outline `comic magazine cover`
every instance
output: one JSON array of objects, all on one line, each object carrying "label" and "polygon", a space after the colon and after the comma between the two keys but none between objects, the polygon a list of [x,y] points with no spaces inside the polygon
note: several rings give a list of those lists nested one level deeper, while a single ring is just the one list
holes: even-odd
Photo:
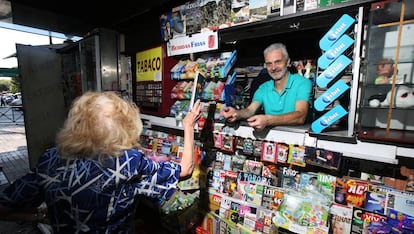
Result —
[{"label": "comic magazine cover", "polygon": [[240,204],[237,209],[238,215],[239,217],[237,223],[239,224],[243,224],[246,216],[246,214],[255,214],[257,212],[257,208],[250,205],[251,204],[245,203],[240,203]]},{"label": "comic magazine cover", "polygon": [[279,207],[283,199],[285,192],[286,191],[282,188],[274,186],[267,185],[263,187],[262,203],[261,206],[271,210],[275,210],[276,211]]},{"label": "comic magazine cover", "polygon": [[263,190],[265,185],[252,182],[249,182],[246,187],[246,201],[254,204],[260,206],[262,202]]},{"label": "comic magazine cover", "polygon": [[254,148],[253,141],[251,138],[245,138],[244,141],[243,149],[243,153],[247,155],[253,155]]},{"label": "comic magazine cover", "polygon": [[287,162],[298,166],[304,167],[306,166],[305,159],[305,146],[301,145],[292,145],[294,144],[290,145],[290,148]]},{"label": "comic magazine cover", "polygon": [[235,200],[231,200],[230,208],[227,219],[233,224],[237,224],[239,221],[243,221],[241,220],[240,219],[239,212],[239,208],[241,205],[241,203],[240,202]]},{"label": "comic magazine cover", "polygon": [[335,234],[341,234],[350,233],[351,229],[352,214],[353,208],[348,206],[345,206],[337,204],[332,204],[332,205],[330,209],[330,233]]},{"label": "comic magazine cover", "polygon": [[281,163],[286,163],[288,158],[289,152],[289,146],[288,144],[279,142],[277,145],[277,161]]},{"label": "comic magazine cover", "polygon": [[365,202],[365,194],[368,188],[368,182],[357,179],[352,178],[348,178],[346,182],[346,201],[349,206],[359,207],[363,207],[363,206]]}]

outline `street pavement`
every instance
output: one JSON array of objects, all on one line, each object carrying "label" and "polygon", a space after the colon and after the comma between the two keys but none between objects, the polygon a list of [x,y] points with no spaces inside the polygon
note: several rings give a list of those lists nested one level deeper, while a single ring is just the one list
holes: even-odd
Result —
[{"label": "street pavement", "polygon": [[[27,149],[26,135],[23,115],[22,111],[15,110],[9,107],[0,107],[0,192],[9,184],[29,171],[29,163]],[[35,234],[40,233],[31,223],[23,222],[0,221],[0,234],[20,233],[23,234]]]}]

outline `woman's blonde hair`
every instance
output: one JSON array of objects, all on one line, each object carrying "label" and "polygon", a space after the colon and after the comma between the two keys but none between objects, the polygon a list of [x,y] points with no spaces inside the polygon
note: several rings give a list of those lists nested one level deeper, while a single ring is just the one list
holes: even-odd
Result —
[{"label": "woman's blonde hair", "polygon": [[76,99],[73,103],[63,127],[58,133],[56,139],[56,145],[61,157],[70,159],[79,158],[93,158],[105,156],[113,156],[117,157],[123,154],[123,150],[139,147],[138,141],[143,128],[138,107],[134,104],[124,100],[114,92],[95,92],[89,91]]}]

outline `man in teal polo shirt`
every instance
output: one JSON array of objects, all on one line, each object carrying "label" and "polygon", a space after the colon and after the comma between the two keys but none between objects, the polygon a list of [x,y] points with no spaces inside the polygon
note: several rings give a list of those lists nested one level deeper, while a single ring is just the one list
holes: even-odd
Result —
[{"label": "man in teal polo shirt", "polygon": [[[233,122],[240,119],[246,119],[249,126],[262,131],[266,126],[293,125],[304,124],[307,117],[312,89],[312,84],[310,80],[298,74],[292,74],[288,72],[288,66],[290,59],[285,45],[278,43],[273,43],[264,50],[264,58],[267,71],[272,78],[272,80],[267,81],[261,85],[255,93],[251,104],[246,108],[238,110],[232,107],[225,107],[221,115],[230,122]],[[265,114],[255,114],[261,106],[263,106]]]}]

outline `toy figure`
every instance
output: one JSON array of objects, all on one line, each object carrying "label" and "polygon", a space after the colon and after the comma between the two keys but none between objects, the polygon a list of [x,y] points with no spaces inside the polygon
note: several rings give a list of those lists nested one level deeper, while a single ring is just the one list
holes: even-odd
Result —
[{"label": "toy figure", "polygon": [[391,59],[385,59],[385,58],[380,60],[377,66],[377,73],[378,77],[375,79],[374,83],[377,84],[389,84],[390,82],[389,78],[393,75],[394,71],[394,61]]},{"label": "toy figure", "polygon": [[406,108],[413,107],[414,105],[414,96],[413,89],[407,86],[398,86],[396,89],[394,93],[395,97],[392,104],[391,101],[391,89],[386,95],[384,94],[380,94],[371,96],[368,101],[369,101],[369,106],[374,107],[379,107],[390,106],[401,108]]}]

